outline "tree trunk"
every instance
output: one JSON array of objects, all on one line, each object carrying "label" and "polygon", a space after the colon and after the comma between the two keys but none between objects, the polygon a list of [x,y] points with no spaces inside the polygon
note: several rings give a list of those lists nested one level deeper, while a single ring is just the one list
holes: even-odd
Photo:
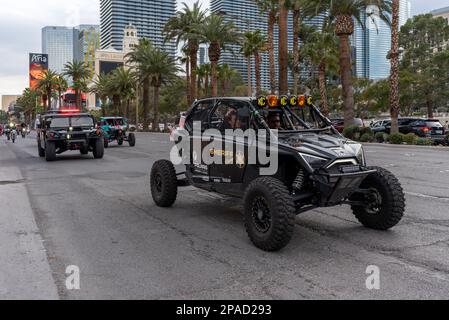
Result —
[{"label": "tree trunk", "polygon": [[215,97],[218,95],[217,74],[217,70],[218,62],[220,57],[221,51],[220,45],[217,43],[211,43],[209,49],[209,57],[211,64],[211,78],[212,96]]},{"label": "tree trunk", "polygon": [[58,90],[58,98],[59,108],[63,107],[62,106],[62,100],[61,95],[62,97],[62,91],[60,90]]},{"label": "tree trunk", "polygon": [[324,61],[321,61],[318,68],[319,87],[320,91],[320,95],[322,103],[321,111],[327,118],[329,115],[329,106],[327,94],[326,83],[326,65]]},{"label": "tree trunk", "polygon": [[276,22],[276,17],[277,13],[275,10],[271,10],[269,14],[268,31],[268,43],[269,59],[270,81],[270,88],[271,94],[275,94],[277,85],[276,80],[276,72],[275,59],[274,36],[274,29]]},{"label": "tree trunk", "polygon": [[43,105],[46,106],[47,106],[47,100],[48,102],[47,95],[48,94],[44,94],[42,95]]},{"label": "tree trunk", "polygon": [[280,11],[279,24],[279,94],[284,95],[288,94],[288,32],[288,11],[285,4],[285,0],[279,0]]},{"label": "tree trunk", "polygon": [[426,102],[428,117],[428,119],[433,119],[434,117],[434,112],[433,105],[431,101],[428,97],[427,95]]},{"label": "tree trunk", "polygon": [[193,102],[191,94],[191,89],[190,84],[191,86],[190,64],[190,58],[187,58],[186,65],[186,84],[187,98],[189,106],[191,106]]},{"label": "tree trunk", "polygon": [[256,87],[256,96],[259,96],[261,93],[261,82],[260,67],[261,59],[260,55],[258,51],[257,50],[254,54],[255,62],[255,69]]},{"label": "tree trunk", "polygon": [[345,110],[344,114],[345,122],[345,127],[353,126],[355,117],[354,106],[354,95],[352,83],[351,53],[350,52],[349,36],[347,34],[339,35],[340,43],[340,66],[341,80],[343,91],[343,99]]},{"label": "tree trunk", "polygon": [[153,106],[153,131],[159,130],[159,92],[160,88],[157,84],[156,86],[154,86]]},{"label": "tree trunk", "polygon": [[210,74],[206,73],[205,78],[205,82],[204,86],[205,90],[205,97],[209,97],[209,75]]},{"label": "tree trunk", "polygon": [[391,75],[390,80],[391,92],[390,96],[391,118],[391,133],[399,133],[398,119],[400,111],[399,83],[399,9],[400,5],[399,0],[393,0],[392,14],[391,37]]},{"label": "tree trunk", "polygon": [[198,53],[198,45],[194,44],[189,44],[190,61],[191,65],[190,72],[191,72],[190,77],[191,83],[190,87],[192,103],[198,98],[197,93],[197,77],[196,73],[197,69]]},{"label": "tree trunk", "polygon": [[294,95],[298,95],[298,91],[300,71],[300,67],[299,62],[300,58],[299,53],[299,44],[300,22],[300,9],[295,9],[293,12],[293,27],[294,31],[293,38],[293,79],[294,82],[293,87],[293,93]]},{"label": "tree trunk", "polygon": [[144,79],[143,90],[143,113],[144,113],[143,117],[144,127],[143,131],[148,131],[148,124],[149,126],[148,118],[150,99],[150,81],[149,77],[148,77]]},{"label": "tree trunk", "polygon": [[251,56],[248,56],[247,59],[247,83],[248,81],[247,88],[247,92],[249,97],[251,97],[253,95],[252,80],[251,60]]},{"label": "tree trunk", "polygon": [[47,105],[48,111],[51,111],[52,107],[52,98],[51,100],[52,95],[52,91],[50,90],[47,91],[48,101],[47,100],[48,104],[48,107]]}]

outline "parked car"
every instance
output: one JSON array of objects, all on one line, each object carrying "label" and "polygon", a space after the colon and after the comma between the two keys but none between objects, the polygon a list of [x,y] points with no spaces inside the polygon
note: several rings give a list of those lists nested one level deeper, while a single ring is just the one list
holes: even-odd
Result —
[{"label": "parked car", "polygon": [[387,133],[387,128],[391,128],[391,120],[387,119],[389,120],[382,120],[373,122],[370,126],[372,130],[375,134],[379,132]]},{"label": "parked car", "polygon": [[[344,119],[331,119],[331,121],[334,127],[342,134],[345,128],[344,123]],[[365,127],[365,124],[363,120],[359,118],[355,118],[357,119],[354,119],[354,125],[355,125],[361,128]]]},{"label": "parked car", "polygon": [[444,127],[439,120],[435,119],[421,119],[411,123],[407,129],[409,132],[407,133],[413,133],[420,137],[425,138],[429,138],[437,144],[446,144],[446,131]]}]

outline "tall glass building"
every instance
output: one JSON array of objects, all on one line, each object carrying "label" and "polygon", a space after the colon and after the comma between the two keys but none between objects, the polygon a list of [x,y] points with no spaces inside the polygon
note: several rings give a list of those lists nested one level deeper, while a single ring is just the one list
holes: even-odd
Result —
[{"label": "tall glass building", "polygon": [[[248,30],[253,31],[260,30],[263,34],[267,35],[268,27],[268,13],[261,13],[257,3],[253,0],[211,0],[211,12],[217,14],[221,14],[227,21],[231,21],[235,24],[237,28],[243,32]],[[240,52],[240,46],[231,46],[229,51],[228,49],[222,53],[221,63],[225,63],[239,71],[245,83],[247,82],[247,60]],[[261,67],[261,85],[263,90],[269,90],[270,86],[269,60],[268,53],[263,53]],[[289,45],[289,51],[293,51],[293,20],[292,15],[290,12],[288,25]],[[278,65],[278,33],[279,31],[276,25],[274,33],[275,56],[276,66]],[[313,25],[320,29],[323,23],[323,17],[319,17],[307,22],[308,24]],[[252,67],[253,81],[255,81],[255,64],[252,58]],[[307,77],[308,73],[302,67],[302,77]],[[290,74],[290,84],[292,84],[292,79]],[[256,85],[253,82],[253,87]]]},{"label": "tall glass building", "polygon": [[117,50],[122,51],[123,41],[123,31],[127,25],[132,25],[138,29],[138,37],[148,39],[156,46],[165,50],[174,56],[176,53],[176,46],[174,42],[164,43],[163,29],[170,18],[176,14],[176,0],[100,0],[101,45],[101,49],[106,49],[112,47]]},{"label": "tall glass building", "polygon": [[79,31],[75,28],[52,26],[47,26],[42,29],[42,53],[49,55],[49,69],[61,73],[63,70],[66,63],[71,62],[78,59],[79,55]]},{"label": "tall glass building", "polygon": [[[354,74],[360,78],[365,78],[373,80],[379,80],[389,78],[391,68],[389,59],[387,58],[388,54],[391,49],[391,31],[390,26],[379,18],[379,13],[376,6],[369,6],[366,11],[362,13],[362,19],[365,23],[365,29],[357,22],[352,41],[355,64]],[[411,16],[411,5],[409,0],[400,0],[400,27],[404,25]]]}]

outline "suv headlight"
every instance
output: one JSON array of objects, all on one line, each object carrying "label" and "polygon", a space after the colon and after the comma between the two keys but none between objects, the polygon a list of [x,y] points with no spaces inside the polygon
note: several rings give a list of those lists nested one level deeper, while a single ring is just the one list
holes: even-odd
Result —
[{"label": "suv headlight", "polygon": [[363,166],[367,165],[366,164],[364,149],[362,148],[361,147],[356,156],[359,164]]},{"label": "suv headlight", "polygon": [[300,152],[300,156],[314,169],[318,169],[322,167],[329,161],[328,159],[315,156],[307,154],[301,153]]}]

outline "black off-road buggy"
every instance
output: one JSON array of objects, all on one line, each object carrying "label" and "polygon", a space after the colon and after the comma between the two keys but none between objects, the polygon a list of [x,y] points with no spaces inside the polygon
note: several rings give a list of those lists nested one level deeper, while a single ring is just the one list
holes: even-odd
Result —
[{"label": "black off-road buggy", "polygon": [[44,157],[48,161],[56,161],[57,154],[61,154],[67,151],[79,150],[82,156],[92,152],[95,159],[101,159],[104,155],[104,150],[103,135],[101,129],[96,127],[94,117],[88,114],[82,114],[74,111],[60,113],[56,112],[46,114],[40,117],[37,133],[37,141],[38,153],[40,157]]},{"label": "black off-road buggy", "polygon": [[[277,251],[286,246],[292,238],[296,215],[321,207],[330,207],[345,204],[350,205],[357,219],[366,227],[378,230],[388,230],[399,223],[405,212],[405,197],[400,183],[394,175],[383,168],[367,166],[362,145],[344,138],[332,125],[331,121],[322,115],[307,96],[280,97],[271,96],[257,98],[218,98],[199,101],[194,104],[187,116],[184,130],[178,131],[176,139],[180,155],[187,159],[185,172],[177,173],[171,161],[162,160],[155,163],[151,172],[151,193],[156,204],[161,207],[171,207],[177,199],[178,188],[191,185],[212,192],[242,198],[244,203],[244,221],[249,237],[258,248],[267,251]],[[201,133],[210,128],[220,133],[229,128],[230,123],[236,129],[252,129],[257,132],[264,131],[278,147],[278,167],[275,174],[268,176],[260,176],[261,165],[248,163],[248,155],[254,143],[247,138],[230,140],[220,135],[204,137]],[[183,146],[186,139],[192,148],[194,141],[201,141],[202,152],[221,155],[225,158],[232,157],[232,161],[226,159],[220,164],[205,165],[197,160],[199,156],[196,151],[186,153]],[[222,148],[210,147],[211,140],[223,144]],[[233,151],[224,151],[226,142],[233,145]],[[199,135],[194,124],[199,122],[203,125]],[[272,129],[274,125],[279,131],[277,135]],[[235,150],[244,146],[244,153]],[[238,122],[233,116],[239,117]]]}]

